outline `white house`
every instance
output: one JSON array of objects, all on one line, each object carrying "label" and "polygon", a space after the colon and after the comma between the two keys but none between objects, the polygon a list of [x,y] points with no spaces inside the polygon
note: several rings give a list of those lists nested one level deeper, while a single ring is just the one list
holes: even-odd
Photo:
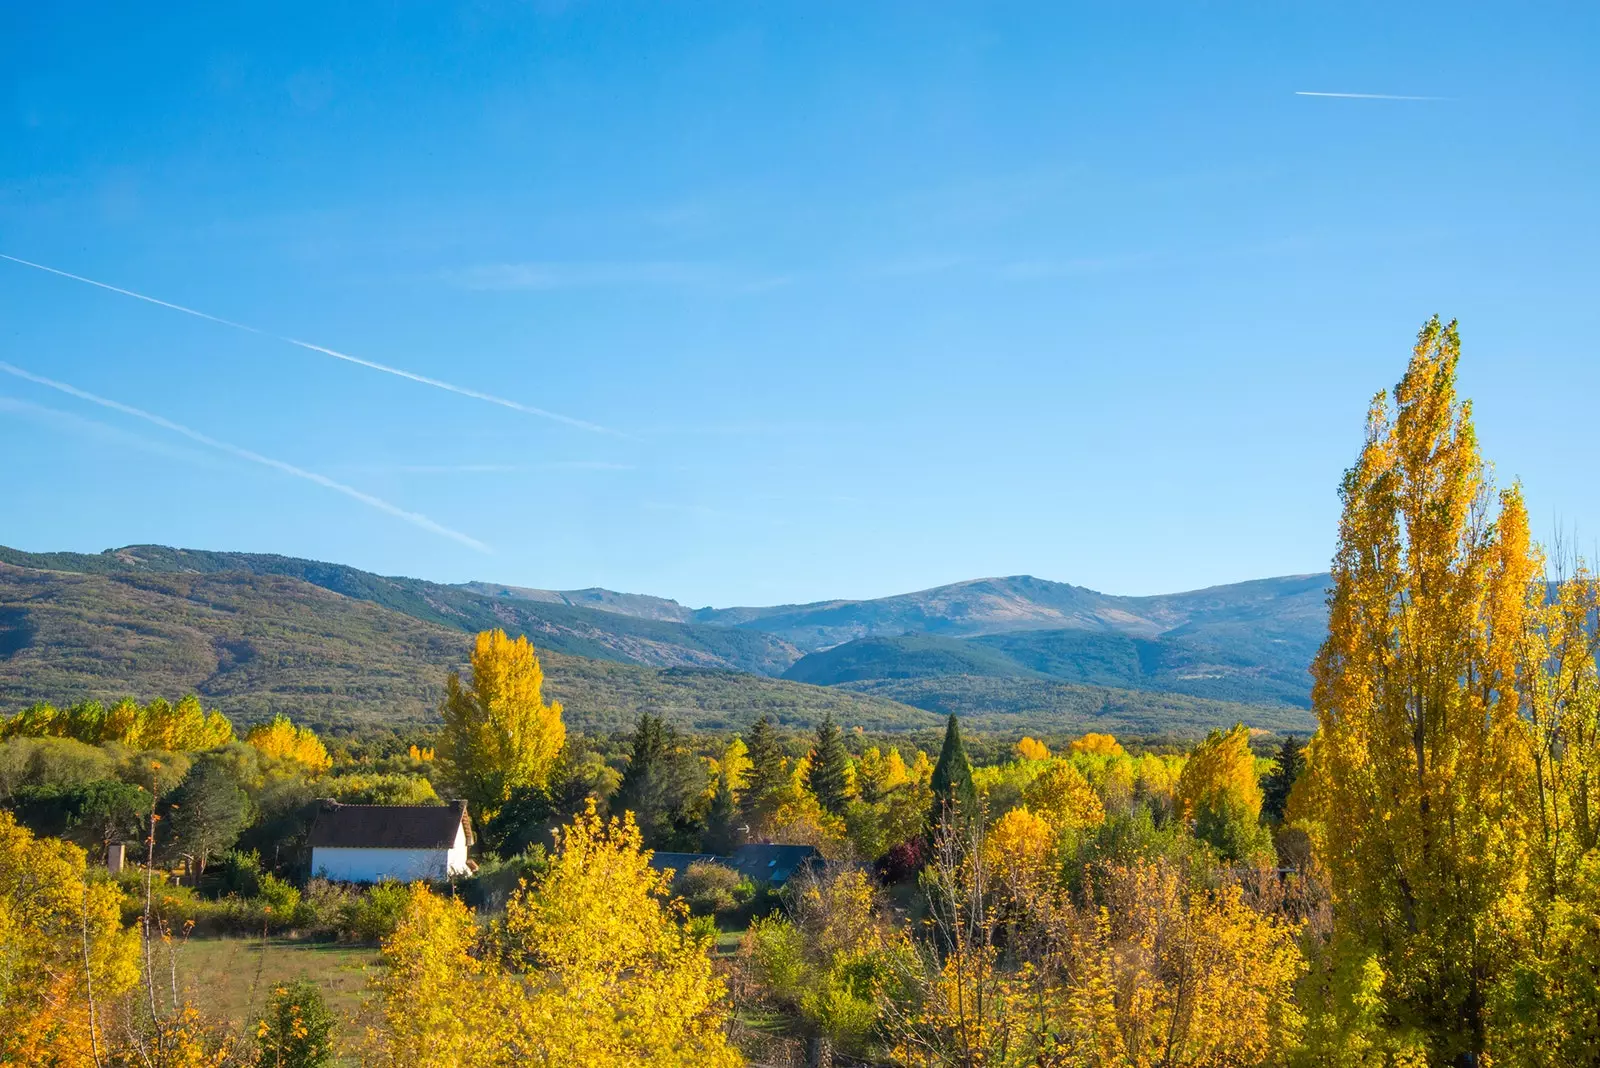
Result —
[{"label": "white house", "polygon": [[469,872],[468,849],[473,840],[466,802],[457,800],[442,806],[348,805],[325,800],[310,831],[311,875],[335,881],[367,883],[389,880],[404,882],[439,881]]}]

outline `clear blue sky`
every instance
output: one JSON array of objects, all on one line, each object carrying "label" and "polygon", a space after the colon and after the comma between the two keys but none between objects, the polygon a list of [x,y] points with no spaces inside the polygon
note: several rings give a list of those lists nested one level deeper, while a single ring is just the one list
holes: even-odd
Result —
[{"label": "clear blue sky", "polygon": [[[465,5],[6,5],[0,12],[0,251],[260,329],[258,335],[0,260],[0,361],[183,426],[206,441],[16,375],[0,373],[0,544],[94,551],[133,542],[280,552],[442,580],[618,588],[716,604],[875,596],[971,577],[1024,572],[1122,593],[1158,592],[1325,567],[1332,551],[1338,476],[1357,450],[1367,398],[1399,377],[1414,330],[1433,311],[1464,321],[1464,383],[1501,478],[1523,478],[1540,526],[1600,538],[1600,266],[1600,9],[1594,5],[1476,4],[548,4],[487,1]],[[339,360],[286,337],[596,425],[600,432]],[[1428,100],[1303,96],[1301,92],[1388,94]]]}]

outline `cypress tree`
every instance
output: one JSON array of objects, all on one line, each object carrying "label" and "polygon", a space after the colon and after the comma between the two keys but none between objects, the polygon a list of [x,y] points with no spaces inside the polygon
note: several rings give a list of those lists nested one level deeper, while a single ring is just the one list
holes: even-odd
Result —
[{"label": "cypress tree", "polygon": [[933,822],[936,826],[945,822],[949,815],[959,812],[970,813],[975,810],[977,797],[970,763],[964,751],[959,729],[958,717],[952,713],[949,718],[940,754],[932,775],[931,784],[934,797]]},{"label": "cypress tree", "polygon": [[816,739],[806,783],[823,808],[836,815],[842,815],[849,800],[851,784],[850,758],[843,744],[841,732],[829,712],[817,729]]}]

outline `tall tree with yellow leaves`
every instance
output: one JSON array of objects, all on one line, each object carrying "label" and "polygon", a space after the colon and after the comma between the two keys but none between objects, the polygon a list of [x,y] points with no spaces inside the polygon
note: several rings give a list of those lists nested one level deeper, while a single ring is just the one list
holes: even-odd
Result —
[{"label": "tall tree with yellow leaves", "polygon": [[533,648],[524,635],[512,641],[502,629],[478,633],[471,659],[471,684],[464,685],[458,673],[448,675],[446,696],[440,709],[444,724],[437,757],[460,795],[471,803],[482,818],[492,817],[518,787],[544,787],[566,740],[560,702],[545,702],[542,695],[543,672]]},{"label": "tall tree with yellow leaves", "polygon": [[258,724],[248,732],[245,741],[265,756],[288,760],[301,764],[310,774],[319,775],[331,768],[332,762],[323,743],[310,728],[296,726],[286,717],[278,715],[268,724]]},{"label": "tall tree with yellow leaves", "polygon": [[1371,405],[1363,450],[1342,483],[1343,512],[1334,564],[1328,636],[1313,665],[1313,704],[1320,726],[1290,812],[1308,817],[1318,860],[1329,877],[1340,958],[1381,977],[1375,985],[1389,1027],[1417,1035],[1435,1064],[1475,1064],[1485,1051],[1489,993],[1506,966],[1523,916],[1528,831],[1524,803],[1528,750],[1516,686],[1519,643],[1525,632],[1536,566],[1518,490],[1504,491],[1496,509],[1467,404],[1456,399],[1459,333],[1436,318],[1424,325],[1392,405],[1383,393]]}]

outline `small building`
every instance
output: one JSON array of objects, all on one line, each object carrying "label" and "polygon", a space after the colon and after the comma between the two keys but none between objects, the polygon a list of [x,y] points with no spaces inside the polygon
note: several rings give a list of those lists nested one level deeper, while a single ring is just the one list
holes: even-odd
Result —
[{"label": "small building", "polygon": [[657,870],[672,870],[680,876],[692,863],[716,863],[732,869],[755,883],[780,887],[801,870],[822,866],[823,858],[815,847],[807,845],[748,844],[738,848],[729,856],[706,854],[659,852],[653,853],[650,864]]},{"label": "small building", "polygon": [[369,883],[390,880],[403,882],[438,881],[471,872],[467,851],[474,841],[465,801],[456,800],[441,806],[399,806],[342,804],[334,801],[323,801],[309,835],[312,876],[340,882]]}]

